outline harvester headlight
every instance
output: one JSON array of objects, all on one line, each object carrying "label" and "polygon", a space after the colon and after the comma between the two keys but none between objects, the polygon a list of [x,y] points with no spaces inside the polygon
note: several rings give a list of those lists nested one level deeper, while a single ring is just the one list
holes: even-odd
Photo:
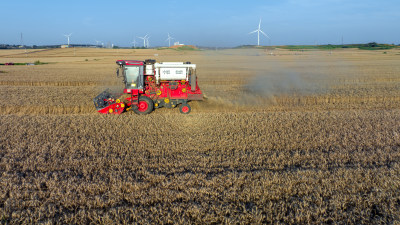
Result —
[{"label": "harvester headlight", "polygon": [[113,109],[109,109],[109,113],[113,113]]},{"label": "harvester headlight", "polygon": [[165,98],[164,101],[165,103],[169,103],[170,102],[169,98]]},{"label": "harvester headlight", "polygon": [[156,92],[156,95],[161,95],[162,93],[160,89],[159,88]]},{"label": "harvester headlight", "polygon": [[121,103],[121,107],[124,108],[125,107],[124,103]]}]

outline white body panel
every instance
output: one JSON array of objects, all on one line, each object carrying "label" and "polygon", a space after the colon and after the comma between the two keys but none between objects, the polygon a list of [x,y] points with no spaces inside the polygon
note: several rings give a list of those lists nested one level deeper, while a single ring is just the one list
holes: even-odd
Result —
[{"label": "white body panel", "polygon": [[158,82],[162,81],[175,80],[188,80],[188,73],[189,69],[196,69],[196,64],[185,64],[182,62],[164,62],[162,63],[155,63],[154,66],[156,73],[156,81]]},{"label": "white body panel", "polygon": [[187,76],[187,68],[160,68],[159,71],[160,76],[160,80],[186,80]]}]

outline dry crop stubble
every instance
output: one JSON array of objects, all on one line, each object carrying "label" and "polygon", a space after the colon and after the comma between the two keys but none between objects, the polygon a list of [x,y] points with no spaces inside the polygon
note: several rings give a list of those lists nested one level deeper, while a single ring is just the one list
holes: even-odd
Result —
[{"label": "dry crop stubble", "polygon": [[[67,51],[50,51],[51,55],[41,52],[41,56],[60,63],[41,65],[30,73],[23,67],[2,67],[1,81],[14,82],[23,80],[19,70],[28,78],[43,82],[44,86],[3,84],[4,90],[1,107],[11,107],[6,98],[14,99],[16,107],[38,107],[34,112],[21,110],[17,116],[12,109],[0,117],[0,218],[3,223],[133,223],[270,223],[391,223],[399,221],[400,209],[399,163],[400,157],[398,94],[399,66],[390,58],[381,59],[379,54],[370,55],[354,50],[327,55],[323,53],[306,52],[296,56],[288,51],[277,51],[274,56],[261,51],[242,52],[235,50],[190,53],[139,50],[135,53],[141,61],[157,53],[162,61],[191,61],[198,64],[200,86],[210,98],[206,102],[192,102],[193,112],[185,117],[175,110],[160,109],[145,117],[127,113],[119,116],[95,114],[87,108],[81,111],[70,110],[64,107],[90,107],[89,102],[97,93],[98,84],[114,84],[114,61],[119,57],[135,59],[131,50],[108,51],[97,49],[78,49],[76,59]],[[308,94],[286,92],[274,95],[275,102],[256,96],[256,104],[236,103],[246,92],[245,87],[258,72],[265,70],[271,72],[280,68],[295,71],[302,82],[310,81],[318,87],[327,80],[335,82],[327,91]],[[84,85],[53,85],[59,79],[63,82],[79,81]],[[61,107],[68,116],[46,109]],[[265,68],[266,60],[269,64],[279,62],[279,68]],[[37,101],[35,99],[53,98],[52,104]],[[285,85],[272,75],[267,81]],[[334,54],[341,54],[334,60],[348,63],[330,62]],[[102,60],[83,61],[91,55]],[[376,73],[375,66],[379,67],[383,77]],[[31,104],[17,100],[25,97]],[[368,68],[368,60],[375,63]],[[316,58],[322,59],[313,63]]]},{"label": "dry crop stubble", "polygon": [[[36,128],[15,127],[12,122],[2,122],[8,129],[9,135],[20,141],[23,137],[29,139],[24,143],[2,140],[6,150],[2,162],[4,184],[2,193],[36,192],[41,186],[45,195],[37,198],[49,201],[38,208],[54,204],[58,210],[47,219],[59,213],[66,214],[87,213],[85,221],[89,221],[95,214],[100,217],[107,215],[115,220],[121,218],[123,214],[113,215],[110,209],[132,210],[138,217],[136,221],[163,221],[167,218],[174,220],[182,217],[188,220],[205,222],[229,220],[255,222],[258,217],[255,211],[259,210],[265,221],[297,222],[316,221],[322,222],[329,217],[335,220],[350,219],[361,222],[376,221],[363,215],[372,215],[368,208],[378,207],[381,214],[386,216],[377,218],[395,219],[398,212],[396,204],[398,194],[398,172],[399,142],[393,134],[399,131],[398,126],[384,121],[399,121],[398,111],[384,113],[372,112],[360,115],[356,112],[316,113],[265,113],[197,114],[183,120],[177,115],[165,115],[153,114],[146,118],[82,116],[78,119],[73,116],[49,116],[26,118],[14,116],[5,116],[4,121],[19,121],[24,125],[35,119]],[[15,195],[4,201],[5,209],[12,208],[18,212],[34,206],[34,196]],[[6,189],[13,187],[13,179],[22,183],[18,190]],[[174,130],[176,134],[163,134],[167,128]],[[145,126],[157,125],[158,129],[141,129]],[[334,126],[339,117],[343,120],[342,126]],[[190,131],[179,127],[198,125]],[[214,124],[221,124],[223,128],[216,129]],[[114,127],[119,127],[123,132],[115,132]],[[163,137],[155,144],[154,137]],[[153,121],[165,121],[162,126]],[[11,207],[10,202],[21,203]],[[38,215],[28,215],[39,220]],[[371,124],[381,124],[373,128]]]}]

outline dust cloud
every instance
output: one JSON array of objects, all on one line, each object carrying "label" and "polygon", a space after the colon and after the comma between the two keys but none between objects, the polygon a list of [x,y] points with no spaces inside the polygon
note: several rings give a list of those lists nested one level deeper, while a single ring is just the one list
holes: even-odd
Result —
[{"label": "dust cloud", "polygon": [[[225,68],[231,68],[223,75],[228,79],[241,79],[242,84],[238,87],[237,91],[233,91],[229,95],[225,92],[219,92],[211,91],[210,95],[207,101],[212,102],[207,104],[207,106],[224,104],[225,106],[272,105],[276,104],[278,99],[294,97],[299,98],[312,95],[324,95],[328,93],[336,82],[331,79],[323,70],[327,68],[342,72],[340,62],[334,60],[328,56],[322,55],[326,52],[318,52],[306,53],[309,55],[300,55],[286,51],[282,52],[270,50],[247,50],[238,50],[216,51],[207,54],[208,59],[217,58],[226,58],[225,62],[221,62],[221,66]],[[242,77],[231,78],[229,71],[242,71]],[[222,63],[227,63],[223,66]]]},{"label": "dust cloud", "polygon": [[99,84],[97,88],[98,92],[99,93],[100,93],[108,89],[109,92],[116,95],[120,95],[123,93],[124,89],[124,85],[123,80],[121,76],[119,77],[116,76],[116,70],[111,69],[108,73],[109,73],[109,75],[102,77],[103,78],[99,80]]}]

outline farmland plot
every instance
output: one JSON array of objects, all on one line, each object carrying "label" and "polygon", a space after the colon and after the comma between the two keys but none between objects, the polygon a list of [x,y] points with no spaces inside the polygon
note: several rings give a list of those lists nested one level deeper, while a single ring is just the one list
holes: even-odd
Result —
[{"label": "farmland plot", "polygon": [[[0,147],[0,222],[5,223],[42,223],[46,222],[67,223],[261,223],[392,223],[400,220],[400,108],[400,67],[395,50],[384,55],[380,52],[351,50],[328,52],[306,52],[247,50],[204,51],[186,52],[167,50],[122,50],[76,49],[74,54],[71,50],[58,49],[24,54],[13,51],[1,51],[0,60],[21,62],[37,60],[54,63],[35,66],[0,66],[0,82],[1,88]],[[199,85],[209,98],[203,102],[192,102],[192,114],[182,116],[177,109],[158,109],[146,117],[128,113],[118,116],[97,114],[91,101],[104,87],[121,88],[123,84],[115,78],[114,61],[118,59],[142,59],[155,58],[159,61],[190,61],[198,65]]]}]

